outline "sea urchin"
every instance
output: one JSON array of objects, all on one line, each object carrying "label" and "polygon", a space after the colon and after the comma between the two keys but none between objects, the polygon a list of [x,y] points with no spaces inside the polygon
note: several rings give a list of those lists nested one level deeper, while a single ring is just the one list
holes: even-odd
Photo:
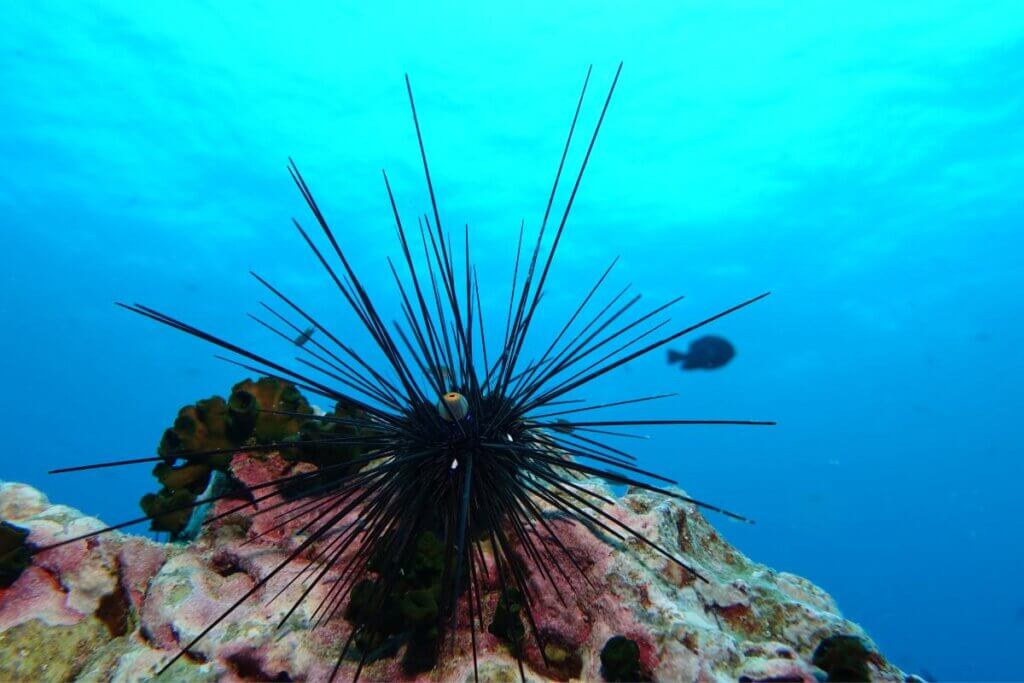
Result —
[{"label": "sea urchin", "polygon": [[[304,514],[310,519],[298,530],[303,541],[163,667],[169,666],[240,605],[301,556],[310,561],[288,582],[303,581],[304,589],[289,615],[319,586],[328,586],[315,612],[319,623],[344,614],[353,624],[332,675],[351,651],[359,654],[356,678],[397,612],[417,626],[419,659],[411,666],[429,670],[450,635],[468,615],[475,666],[478,633],[489,628],[511,639],[518,657],[526,628],[501,625],[520,612],[544,657],[543,633],[533,616],[537,594],[528,578],[533,571],[564,601],[554,577],[590,581],[549,520],[553,511],[617,539],[636,539],[700,579],[697,570],[602,509],[610,501],[579,483],[586,476],[667,495],[738,518],[743,518],[664,487],[672,481],[636,466],[634,457],[607,442],[609,437],[632,436],[608,428],[656,425],[713,424],[765,425],[771,422],[743,420],[579,420],[582,413],[665,397],[643,396],[594,405],[569,397],[586,384],[692,331],[765,297],[765,293],[682,329],[656,336],[667,321],[654,320],[679,298],[625,322],[640,297],[623,300],[624,289],[600,307],[591,305],[615,263],[605,269],[540,355],[524,363],[524,349],[570,212],[622,68],[619,64],[565,206],[555,226],[552,208],[590,77],[588,69],[535,242],[525,253],[521,226],[504,327],[488,328],[483,321],[477,272],[470,257],[468,227],[461,255],[442,226],[411,88],[406,81],[432,212],[419,218],[419,243],[409,239],[385,172],[384,181],[402,252],[402,268],[389,261],[405,321],[386,324],[293,161],[288,168],[330,248],[322,250],[298,220],[293,224],[387,362],[378,368],[268,281],[252,273],[282,304],[287,315],[265,304],[275,321],[256,320],[296,345],[301,366],[287,367],[142,304],[119,306],[212,343],[233,354],[232,362],[337,402],[345,412],[306,417],[339,427],[336,436],[176,454],[192,464],[229,453],[352,445],[362,448],[359,458],[247,487],[248,500],[235,508],[256,515],[274,514],[279,505],[257,505],[283,487],[301,484],[301,502],[279,511],[281,525]],[[497,571],[501,597],[493,620],[484,618],[479,589],[488,558]],[[158,457],[99,463],[55,470],[64,472],[162,460]],[[235,491],[196,499],[181,511],[239,494]],[[97,531],[89,536],[145,521],[148,515]]]}]

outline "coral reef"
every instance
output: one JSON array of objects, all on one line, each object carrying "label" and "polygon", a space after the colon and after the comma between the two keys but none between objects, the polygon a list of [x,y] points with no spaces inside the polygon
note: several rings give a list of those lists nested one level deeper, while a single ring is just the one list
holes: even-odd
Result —
[{"label": "coral reef", "polygon": [[[368,680],[407,680],[424,675],[439,680],[473,680],[472,638],[476,640],[480,680],[519,680],[520,672],[512,650],[519,648],[529,680],[620,680],[640,677],[652,680],[793,681],[843,680],[850,670],[832,668],[837,647],[855,639],[866,654],[856,672],[876,680],[904,680],[905,676],[883,658],[860,627],[843,619],[831,597],[804,579],[753,563],[726,542],[690,504],[631,490],[609,511],[680,554],[709,580],[697,580],[638,542],[620,542],[552,513],[549,520],[587,574],[589,584],[556,576],[561,596],[545,594],[535,616],[546,647],[540,652],[532,638],[524,638],[515,595],[502,595],[492,559],[488,558],[481,597],[483,618],[491,629],[469,630],[465,606],[452,644],[435,663],[430,657],[431,619],[437,612],[436,582],[439,573],[437,539],[424,534],[402,590],[395,593],[386,633],[374,633],[356,646],[375,651],[361,675]],[[309,517],[300,514],[281,528],[278,516],[303,504],[279,495],[266,500],[266,506],[281,504],[274,514],[257,514],[241,500],[221,500],[207,513],[216,518],[190,543],[161,544],[117,532],[78,541],[38,555],[0,594],[0,680],[141,680],[149,676],[299,545],[301,536],[293,532]],[[168,672],[171,680],[326,680],[373,584],[363,585],[335,617],[311,628],[324,613],[316,608],[330,596],[330,582],[324,582],[289,616],[289,610],[303,591],[302,581],[288,582],[313,560],[306,554],[219,624]],[[26,541],[40,546],[101,528],[102,523],[64,506],[50,504],[41,493],[23,484],[0,483],[0,518],[31,532]],[[312,467],[309,463],[252,453],[235,456],[227,469],[246,485]],[[351,679],[360,655],[350,652],[338,678]],[[584,480],[580,484],[605,496],[613,495],[600,481]],[[551,585],[537,577],[530,584],[539,591]],[[523,568],[535,571],[524,553]]]}]

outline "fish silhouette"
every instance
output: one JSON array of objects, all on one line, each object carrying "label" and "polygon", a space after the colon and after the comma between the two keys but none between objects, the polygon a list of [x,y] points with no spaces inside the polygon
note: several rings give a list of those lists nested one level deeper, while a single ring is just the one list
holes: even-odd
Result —
[{"label": "fish silhouette", "polygon": [[296,345],[301,347],[310,339],[313,334],[315,329],[313,326],[309,326],[304,330],[293,340]]},{"label": "fish silhouette", "polygon": [[668,350],[668,361],[669,365],[680,364],[683,370],[689,370],[702,369],[709,370],[721,368],[729,362],[735,355],[735,349],[729,341],[719,336],[708,335],[691,342],[688,352],[682,353],[672,350]]},{"label": "fish silhouette", "polygon": [[454,374],[448,366],[434,363],[428,361],[426,368],[428,376],[433,378],[439,376],[443,387],[447,389],[454,389],[456,386]]}]

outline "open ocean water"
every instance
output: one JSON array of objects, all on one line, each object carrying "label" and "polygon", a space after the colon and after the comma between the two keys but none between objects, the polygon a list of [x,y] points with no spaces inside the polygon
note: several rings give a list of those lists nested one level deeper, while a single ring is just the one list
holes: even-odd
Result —
[{"label": "open ocean water", "polygon": [[[691,494],[754,517],[755,527],[708,518],[752,560],[808,577],[828,591],[898,667],[942,680],[1024,680],[1019,654],[1024,635],[1021,428],[1024,177],[1024,3],[1014,2],[585,2],[541,3],[7,2],[0,39],[0,279],[2,479],[29,482],[56,500],[113,522],[138,515],[138,498],[156,485],[147,465],[57,477],[46,469],[98,460],[150,456],[180,406],[228,389],[248,373],[216,360],[210,347],[116,308],[112,301],[143,302],[285,359],[292,351],[245,317],[264,295],[247,270],[257,270],[366,346],[338,295],[289,223],[307,212],[284,167],[294,156],[388,318],[401,314],[384,257],[400,254],[380,169],[387,168],[400,208],[410,219],[430,208],[402,75],[411,77],[442,215],[450,226],[468,225],[480,270],[483,313],[501,327],[520,221],[537,230],[585,69],[595,67],[580,126],[589,132],[619,60],[626,64],[570,218],[539,314],[539,329],[557,331],[593,278],[618,254],[614,287],[631,283],[649,306],[686,293],[670,315],[678,327],[769,289],[773,296],[712,326],[738,350],[720,371],[683,372],[660,350],[609,377],[585,397],[599,400],[678,391],[676,398],[619,409],[618,416],[775,419],[778,427],[651,427],[652,438],[633,449],[644,465],[676,479]],[[567,165],[575,169],[585,146],[578,144]]]}]

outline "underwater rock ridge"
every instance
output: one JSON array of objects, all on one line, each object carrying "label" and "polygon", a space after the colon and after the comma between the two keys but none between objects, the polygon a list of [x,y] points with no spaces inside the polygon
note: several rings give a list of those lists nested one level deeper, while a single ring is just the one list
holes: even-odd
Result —
[{"label": "underwater rock ridge", "polygon": [[[534,615],[545,641],[545,653],[524,637],[514,595],[502,595],[492,560],[486,556],[480,583],[485,614],[495,615],[488,633],[460,627],[432,670],[409,672],[433,608],[427,587],[437,571],[433,539],[420,539],[408,589],[399,596],[393,632],[357,645],[373,651],[360,675],[365,680],[473,680],[472,638],[476,644],[480,680],[519,680],[518,647],[528,680],[789,681],[849,680],[851,669],[875,680],[905,680],[905,674],[887,662],[860,627],[844,619],[830,596],[803,578],[754,563],[726,542],[690,503],[634,489],[605,509],[701,569],[702,582],[637,541],[618,542],[550,509],[549,519],[591,583],[575,586],[563,607],[549,583],[535,576],[531,587],[545,595]],[[35,557],[7,587],[0,587],[0,680],[134,681],[152,679],[163,664],[300,544],[293,532],[303,523],[300,513],[289,526],[273,529],[275,520],[236,513],[240,502],[223,500],[207,513],[214,519],[193,542],[164,544],[117,531],[74,542]],[[300,555],[293,569],[275,578],[219,624],[160,678],[167,681],[328,680],[355,611],[311,629],[317,618],[313,607],[302,605],[282,622],[302,586],[290,580],[310,563]],[[28,532],[26,543],[47,544],[103,528],[101,521],[49,500],[27,484],[0,483],[0,520]],[[230,463],[231,474],[247,485],[276,478],[296,466],[273,453],[257,457],[238,453]],[[351,680],[362,654],[346,655],[337,679]],[[579,484],[609,499],[615,495],[596,478]],[[854,666],[845,663],[845,651],[863,654]],[[832,662],[864,668],[822,670]],[[302,504],[281,498],[284,509]],[[330,591],[329,578],[316,591]]]}]

